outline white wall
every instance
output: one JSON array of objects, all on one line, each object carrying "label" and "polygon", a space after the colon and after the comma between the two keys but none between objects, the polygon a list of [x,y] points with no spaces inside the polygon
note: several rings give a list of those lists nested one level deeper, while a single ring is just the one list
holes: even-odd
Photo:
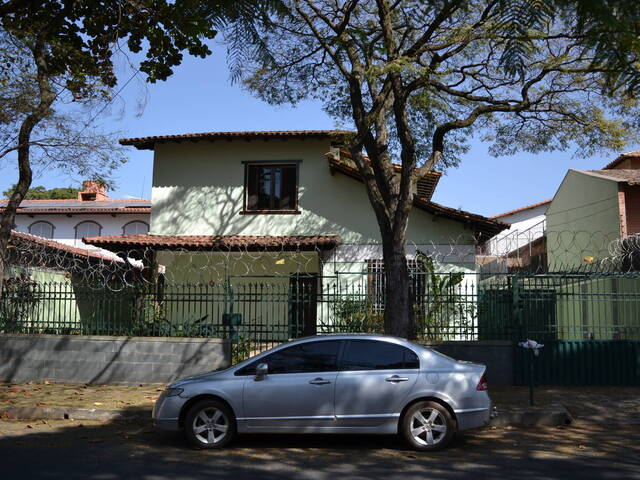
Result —
[{"label": "white wall", "polygon": [[503,256],[528,244],[534,240],[543,236],[546,226],[545,217],[545,213],[550,203],[546,203],[526,210],[495,218],[498,220],[510,224],[510,228],[501,232],[494,237],[487,243],[488,247],[487,255]]},{"label": "white wall", "polygon": [[96,222],[102,226],[100,236],[115,235],[121,235],[123,232],[123,226],[132,221],[142,221],[149,224],[149,214],[72,214],[68,216],[64,214],[18,214],[16,217],[16,230],[25,233],[29,233],[29,226],[38,221],[47,221],[53,224],[55,228],[51,239],[64,244],[75,246],[83,248],[97,249],[97,247],[87,245],[75,238],[75,226],[81,222],[89,220]]}]

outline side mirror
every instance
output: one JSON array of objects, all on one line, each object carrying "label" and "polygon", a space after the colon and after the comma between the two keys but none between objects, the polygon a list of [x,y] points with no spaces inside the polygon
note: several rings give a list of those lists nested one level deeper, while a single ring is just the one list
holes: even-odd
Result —
[{"label": "side mirror", "polygon": [[255,375],[255,380],[257,381],[261,380],[267,375],[268,371],[268,365],[265,363],[261,363],[256,366]]}]

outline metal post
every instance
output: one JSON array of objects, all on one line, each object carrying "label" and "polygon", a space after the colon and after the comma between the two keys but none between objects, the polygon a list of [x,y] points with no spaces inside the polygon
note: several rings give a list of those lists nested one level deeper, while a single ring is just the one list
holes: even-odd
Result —
[{"label": "metal post", "polygon": [[534,362],[535,350],[531,348],[529,356],[530,358],[529,393],[529,402],[530,406],[534,406]]}]

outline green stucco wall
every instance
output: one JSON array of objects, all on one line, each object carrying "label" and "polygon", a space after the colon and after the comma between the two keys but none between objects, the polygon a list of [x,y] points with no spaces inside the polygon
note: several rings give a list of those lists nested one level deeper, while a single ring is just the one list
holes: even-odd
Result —
[{"label": "green stucco wall", "polygon": [[592,262],[602,261],[609,256],[609,244],[620,236],[620,223],[618,205],[618,186],[617,182],[585,174],[575,170],[570,170],[565,177],[547,211],[547,242],[549,269],[557,271],[571,270],[586,266],[585,257],[593,257]]},{"label": "green stucco wall", "polygon": [[[341,236],[344,243],[378,243],[380,238],[376,219],[367,197],[364,185],[339,173],[332,176],[325,155],[331,147],[327,140],[291,140],[191,142],[159,144],[155,148],[152,199],[151,232],[155,234],[196,235],[297,235],[336,234]],[[244,173],[243,161],[257,160],[300,160],[299,195],[301,215],[239,215],[242,208]],[[415,209],[412,214],[408,235],[408,242],[448,244],[453,240],[459,243],[471,243],[471,230],[465,229],[463,223],[441,218],[433,219],[432,215]]]}]

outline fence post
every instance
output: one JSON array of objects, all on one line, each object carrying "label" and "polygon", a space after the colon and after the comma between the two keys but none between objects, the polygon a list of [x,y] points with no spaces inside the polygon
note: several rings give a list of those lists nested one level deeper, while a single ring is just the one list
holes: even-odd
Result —
[{"label": "fence post", "polygon": [[512,340],[517,341],[523,338],[523,335],[526,336],[526,327],[523,323],[522,308],[522,278],[519,272],[512,277],[512,308],[513,324],[517,326],[516,338]]},{"label": "fence post", "polygon": [[522,286],[520,273],[515,273],[511,278],[512,308],[512,325],[516,328],[512,331],[513,339],[514,364],[513,375],[514,375],[513,384],[517,383],[519,377],[524,379],[524,365],[518,343],[523,338],[524,331],[524,327],[522,319],[522,299],[521,294]]}]

